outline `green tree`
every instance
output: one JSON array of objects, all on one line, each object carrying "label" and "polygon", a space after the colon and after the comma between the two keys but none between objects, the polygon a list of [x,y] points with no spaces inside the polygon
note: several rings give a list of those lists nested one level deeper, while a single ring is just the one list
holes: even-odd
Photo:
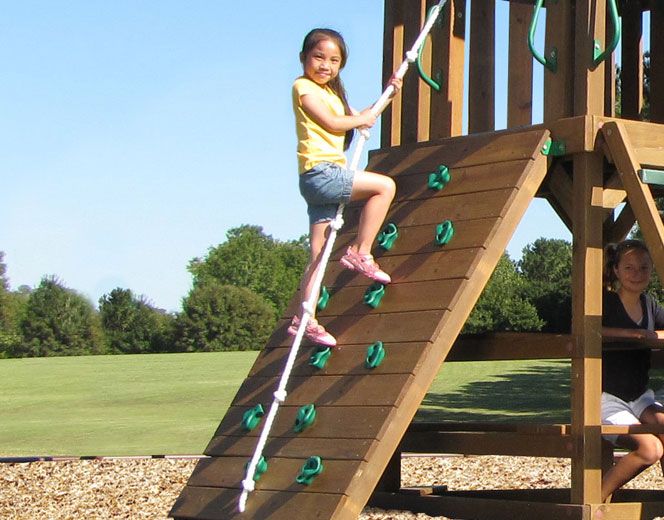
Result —
[{"label": "green tree", "polygon": [[40,284],[28,297],[25,312],[20,324],[23,339],[22,343],[14,348],[11,354],[16,357],[53,356],[94,354],[103,353],[103,345],[98,315],[89,301],[74,291],[65,287],[53,277],[46,277],[41,280]]},{"label": "green tree", "polygon": [[526,297],[536,308],[539,316],[545,323],[542,330],[546,332],[568,333],[571,329],[571,313],[572,295],[571,291],[572,261],[572,247],[569,242],[559,239],[541,238],[523,248],[522,258],[518,263],[518,268],[526,281]]},{"label": "green tree", "polygon": [[188,352],[197,351],[258,350],[264,346],[275,324],[276,319],[273,308],[259,296],[248,289],[231,285],[225,285],[215,281],[195,285],[183,302],[183,311],[176,317],[175,328],[175,350]]},{"label": "green tree", "polygon": [[196,258],[191,261],[188,268],[193,276],[194,286],[204,285],[211,279],[223,284],[246,288],[263,297],[273,308],[279,317],[283,313],[291,297],[297,288],[305,267],[308,261],[308,251],[307,242],[304,237],[294,241],[280,241],[264,233],[261,226],[244,225],[227,231],[227,241],[209,250],[207,256],[203,259]]},{"label": "green tree", "polygon": [[478,333],[494,331],[536,331],[541,329],[543,322],[538,316],[535,308],[525,297],[527,287],[525,282],[517,271],[515,264],[505,253],[499,261],[491,277],[467,321],[462,332],[467,333]]},{"label": "green tree", "polygon": [[99,301],[99,311],[108,351],[114,354],[159,352],[169,350],[167,345],[169,338],[172,317],[150,305],[143,297],[137,298],[130,289],[115,288],[109,293],[101,297]]}]

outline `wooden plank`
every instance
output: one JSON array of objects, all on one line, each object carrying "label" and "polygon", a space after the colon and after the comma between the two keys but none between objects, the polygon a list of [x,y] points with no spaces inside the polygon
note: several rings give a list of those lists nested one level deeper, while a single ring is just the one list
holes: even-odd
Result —
[{"label": "wooden plank", "polygon": [[544,67],[544,124],[549,124],[559,119],[574,116],[573,88],[569,88],[574,84],[574,49],[573,45],[574,39],[574,7],[571,2],[549,2],[546,6],[546,26],[544,55],[548,57],[555,48],[558,64],[555,73]]},{"label": "wooden plank", "polygon": [[[287,404],[294,406],[302,406],[314,402],[318,406],[332,405],[337,406],[390,406],[399,404],[402,388],[408,383],[411,378],[410,374],[373,374],[369,376],[313,376],[306,378],[294,377],[289,380]],[[251,407],[258,403],[270,403],[274,400],[273,393],[278,385],[278,378],[261,378],[255,377],[244,381],[231,405],[243,407]]]},{"label": "wooden plank", "polygon": [[[384,18],[382,83],[385,85],[403,58],[404,54],[402,14],[405,0],[385,0]],[[388,147],[398,145],[401,141],[400,129],[401,123],[402,95],[400,92],[381,115],[381,147]]]},{"label": "wooden plank", "polygon": [[563,164],[559,162],[550,169],[546,184],[548,191],[545,196],[547,200],[556,213],[571,232],[572,226],[572,191],[572,181]]},{"label": "wooden plank", "polygon": [[[299,458],[305,453],[315,453],[325,459],[352,460],[365,460],[374,439],[344,439],[343,443],[335,439],[298,437],[296,438],[268,438],[264,451],[264,456],[268,459],[272,457],[293,458]],[[205,455],[212,456],[227,456],[251,458],[255,451],[257,443],[256,437],[242,436],[214,436],[210,441],[204,451]]]},{"label": "wooden plank", "polygon": [[[307,485],[300,484],[295,481],[307,456],[294,459],[273,457],[268,460],[268,469],[256,484],[256,490],[265,491],[285,491],[301,493],[322,493],[339,495],[343,494],[353,476],[365,463],[361,461],[343,460],[323,460],[323,471],[312,480],[311,484]],[[242,489],[241,482],[246,473],[245,466],[248,459],[232,457],[214,457],[201,460],[195,468],[188,482],[188,486],[199,487],[213,487]]]},{"label": "wooden plank", "polygon": [[527,5],[510,2],[509,7],[509,38],[508,61],[508,91],[507,127],[511,128],[532,124],[532,99],[533,59],[526,44],[529,26],[532,15],[532,8]]},{"label": "wooden plank", "polygon": [[604,115],[604,78],[605,66],[604,61],[595,67],[593,52],[595,40],[605,42],[606,1],[598,2],[580,2],[575,9],[574,46],[574,115]]},{"label": "wooden plank", "polygon": [[[616,57],[616,53],[614,50],[607,58],[605,63],[604,82],[604,109],[603,114],[610,117],[615,117],[616,113],[616,80],[617,76]],[[604,48],[606,49],[611,43],[615,34],[615,27],[613,26],[610,11],[607,7],[606,11]]]},{"label": "wooden plank", "polygon": [[638,119],[643,105],[643,73],[642,16],[641,7],[633,2],[626,2],[622,10],[622,46],[621,53],[622,57],[621,72],[621,117],[627,119]]},{"label": "wooden plank", "polygon": [[640,225],[644,238],[647,243],[657,271],[660,277],[664,276],[664,250],[661,246],[664,241],[664,228],[655,203],[648,187],[642,183],[638,176],[639,165],[636,157],[632,150],[631,141],[622,123],[618,122],[607,122],[602,128],[603,134],[627,192],[630,205]]},{"label": "wooden plank", "polygon": [[462,335],[458,337],[446,359],[446,362],[463,361],[496,360],[531,359],[570,359],[575,351],[575,339],[572,335],[541,333],[490,333],[492,334]]},{"label": "wooden plank", "polygon": [[659,34],[664,26],[664,4],[660,1],[652,2],[650,16],[650,32],[651,36],[650,47],[650,120],[655,123],[664,123],[664,38],[652,36]]},{"label": "wooden plank", "polygon": [[443,139],[423,144],[404,144],[394,148],[370,151],[368,169],[372,171],[387,172],[394,176],[407,171],[424,172],[434,171],[442,162],[450,168],[459,168],[517,160],[532,159],[541,151],[540,141],[543,132],[548,130],[539,129],[509,130]]},{"label": "wooden plank", "polygon": [[602,264],[602,208],[593,204],[593,194],[603,186],[601,154],[579,154],[574,157],[574,190],[573,194],[574,228],[572,287],[573,291],[573,309],[572,330],[580,350],[580,357],[573,357],[571,386],[572,392],[572,432],[575,450],[572,460],[572,502],[580,504],[601,501],[601,448],[600,425],[601,365],[601,318]]},{"label": "wooden plank", "polygon": [[605,234],[605,243],[618,243],[626,238],[636,223],[636,217],[628,202],[625,205],[611,227]]},{"label": "wooden plank", "polygon": [[572,442],[568,436],[547,435],[539,434],[535,435],[512,432],[474,432],[454,431],[448,432],[440,431],[438,432],[426,432],[409,434],[400,445],[400,449],[405,452],[438,453],[452,453],[470,455],[495,455],[518,456],[547,457],[572,457]]},{"label": "wooden plank", "polygon": [[[416,143],[419,141],[418,129],[419,121],[422,115],[421,111],[420,92],[420,77],[416,74],[409,74],[404,77],[402,92],[401,130],[401,144]],[[404,46],[406,50],[410,48],[412,44],[416,39],[420,31],[421,27],[422,12],[424,0],[410,0],[402,10],[401,16],[402,16],[404,36]]]},{"label": "wooden plank", "polygon": [[471,3],[470,28],[469,77],[469,97],[471,101],[468,105],[468,132],[473,133],[494,131],[495,127],[495,0],[486,0]]},{"label": "wooden plank", "polygon": [[432,69],[441,71],[441,91],[431,95],[431,115],[429,129],[429,139],[435,139],[461,135],[463,130],[463,104],[464,82],[465,44],[466,0],[450,0],[446,4],[440,16],[442,31],[432,30]]},{"label": "wooden plank", "polygon": [[[332,349],[332,353],[322,369],[309,365],[310,358],[316,351],[318,347],[309,347],[300,349],[293,368],[293,375],[307,376],[314,375],[344,375],[366,374],[365,362],[367,355],[367,350],[370,344],[358,344],[352,345],[346,344],[342,349]],[[429,343],[383,343],[386,355],[381,365],[373,370],[376,373],[413,373],[420,364],[420,357],[429,347]],[[283,371],[290,349],[286,347],[277,347],[262,350],[247,376],[272,377],[277,376]]]},{"label": "wooden plank", "polygon": [[472,518],[478,520],[509,520],[520,519],[559,520],[563,518],[567,520],[586,520],[589,508],[582,505],[502,499],[499,495],[492,499],[472,497],[471,492],[463,493],[458,491],[455,496],[447,494],[443,495],[428,495],[377,493],[372,496],[369,506],[387,509],[403,509],[432,516],[443,516],[451,518]]},{"label": "wooden plank", "polygon": [[331,518],[349,520],[354,518],[342,512],[346,499],[338,495],[318,493],[307,493],[255,491],[250,495],[245,512],[239,514],[238,507],[240,491],[236,489],[193,487],[187,486],[176,501],[170,513],[174,519],[221,520],[245,520],[249,518],[256,520],[268,519],[275,520],[291,520],[299,518]]},{"label": "wooden plank", "polygon": [[[280,412],[276,417],[271,430],[271,436],[276,439],[303,438],[336,439],[342,438],[349,439],[380,439],[380,432],[385,417],[389,414],[391,407],[379,406],[347,407],[333,406],[321,406],[312,399],[311,403],[315,405],[316,415],[314,423],[303,431],[298,433],[293,430],[299,410],[298,406],[293,406],[287,402],[280,407]],[[242,425],[243,415],[251,407],[243,406],[231,406],[215,432],[214,436],[228,436],[257,437],[261,435],[262,423],[252,431],[245,431]],[[266,413],[271,403],[263,402]],[[353,417],[352,422],[347,419]]]}]

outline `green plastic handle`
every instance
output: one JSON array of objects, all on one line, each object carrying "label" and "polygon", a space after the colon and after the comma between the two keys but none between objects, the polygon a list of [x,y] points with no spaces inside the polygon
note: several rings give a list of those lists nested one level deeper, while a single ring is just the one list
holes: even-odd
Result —
[{"label": "green plastic handle", "polygon": [[314,423],[316,416],[316,411],[314,403],[302,406],[298,411],[294,426],[294,430],[296,433],[300,433],[309,427]]},{"label": "green plastic handle", "polygon": [[600,53],[599,50],[601,47],[600,42],[596,40],[594,43],[594,53],[593,68],[597,67],[600,63],[608,58],[616,49],[621,36],[621,22],[619,18],[616,0],[609,0],[609,6],[611,19],[614,29],[612,40],[606,50]]},{"label": "green plastic handle", "polygon": [[[253,478],[254,481],[258,481],[262,475],[266,472],[268,468],[268,464],[265,457],[261,456],[256,466]],[[250,460],[245,465],[245,470],[249,468]]]},{"label": "green plastic handle", "polygon": [[306,485],[310,485],[314,478],[322,472],[324,468],[321,458],[318,456],[310,456],[300,470],[300,472],[296,478],[296,482],[300,484]]},{"label": "green plastic handle", "polygon": [[317,348],[316,352],[310,357],[309,361],[309,365],[313,366],[319,369],[323,369],[325,366],[332,352],[330,347],[321,347],[323,346]]},{"label": "green plastic handle", "polygon": [[552,72],[555,73],[557,70],[557,50],[554,46],[548,58],[546,58],[538,53],[534,45],[534,40],[539,14],[544,1],[545,0],[537,0],[534,7],[533,15],[529,29],[528,40],[528,45],[531,53],[536,60]]},{"label": "green plastic handle", "polygon": [[265,413],[263,406],[259,404],[254,407],[246,411],[243,415],[242,426],[245,431],[251,431],[257,427]]},{"label": "green plastic handle", "polygon": [[386,354],[383,343],[382,341],[377,341],[368,347],[367,352],[367,356],[365,362],[365,367],[369,369],[377,368],[381,364],[384,359]]},{"label": "green plastic handle", "polygon": [[399,235],[398,231],[398,227],[393,223],[388,223],[378,236],[377,241],[379,246],[386,250],[390,250],[393,246],[395,242]]},{"label": "green plastic handle", "polygon": [[364,298],[364,302],[373,308],[377,308],[385,293],[385,285],[378,282],[376,282],[369,286],[365,293]]},{"label": "green plastic handle", "polygon": [[330,294],[326,286],[322,286],[317,304],[317,309],[320,311],[324,310],[327,306],[329,302],[330,296]]},{"label": "green plastic handle", "polygon": [[454,228],[452,223],[450,220],[446,220],[436,226],[436,235],[435,239],[437,244],[441,246],[446,245],[451,240],[454,235]]},{"label": "green plastic handle", "polygon": [[[418,53],[416,63],[419,74],[422,80],[426,83],[433,89],[438,92],[442,89],[440,84],[441,78],[439,77],[443,74],[438,73],[438,81],[436,81],[427,75],[423,68],[422,64],[422,60],[423,50],[425,46],[424,41],[418,50]],[[437,6],[433,6],[429,11],[427,17],[427,21],[436,7]],[[425,23],[426,26],[426,20]]]},{"label": "green plastic handle", "polygon": [[439,191],[443,189],[451,180],[451,175],[447,166],[443,165],[439,165],[436,172],[431,173],[428,178],[428,187]]}]

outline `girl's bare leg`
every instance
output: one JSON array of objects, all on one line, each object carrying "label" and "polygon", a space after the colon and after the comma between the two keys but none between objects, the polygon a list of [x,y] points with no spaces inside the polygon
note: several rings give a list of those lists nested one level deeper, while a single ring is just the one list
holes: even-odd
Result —
[{"label": "girl's bare leg", "polygon": [[632,435],[622,435],[618,437],[618,444],[623,447],[633,450],[628,454],[622,457],[618,461],[612,468],[607,471],[602,480],[602,500],[605,501],[612,493],[651,465],[661,459],[664,454],[664,446],[657,436],[649,434],[634,434]]},{"label": "girl's bare leg", "polygon": [[[320,262],[326,239],[329,234],[329,222],[323,222],[310,225],[310,260],[305,270],[300,287],[303,302],[309,301],[314,289],[314,282],[317,273],[321,266]],[[314,301],[318,301],[318,296],[319,288],[317,290]],[[297,315],[301,318],[302,311],[298,310]],[[315,314],[315,304],[313,310]]]},{"label": "girl's bare leg", "polygon": [[[654,405],[648,407],[642,414],[640,418],[642,423],[647,424],[655,424],[664,425],[664,409],[660,406]],[[660,465],[662,469],[662,473],[664,474],[664,458],[660,460]],[[659,434],[658,437],[664,446],[664,434]]]},{"label": "girl's bare leg", "polygon": [[361,254],[370,254],[372,245],[382,225],[396,192],[396,185],[390,177],[372,172],[357,171],[354,178],[351,196],[351,200],[367,200],[362,210],[359,223],[357,236],[351,247]]}]

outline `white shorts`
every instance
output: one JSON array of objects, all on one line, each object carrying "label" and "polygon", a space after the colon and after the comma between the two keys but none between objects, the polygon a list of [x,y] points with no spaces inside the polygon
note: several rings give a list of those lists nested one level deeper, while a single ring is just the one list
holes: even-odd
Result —
[{"label": "white shorts", "polygon": [[[653,390],[649,389],[635,400],[627,402],[611,394],[603,392],[601,398],[601,416],[602,424],[624,425],[641,424],[640,418],[645,409],[653,405],[661,405],[655,398]],[[604,435],[603,437],[615,445],[618,435]]]}]

